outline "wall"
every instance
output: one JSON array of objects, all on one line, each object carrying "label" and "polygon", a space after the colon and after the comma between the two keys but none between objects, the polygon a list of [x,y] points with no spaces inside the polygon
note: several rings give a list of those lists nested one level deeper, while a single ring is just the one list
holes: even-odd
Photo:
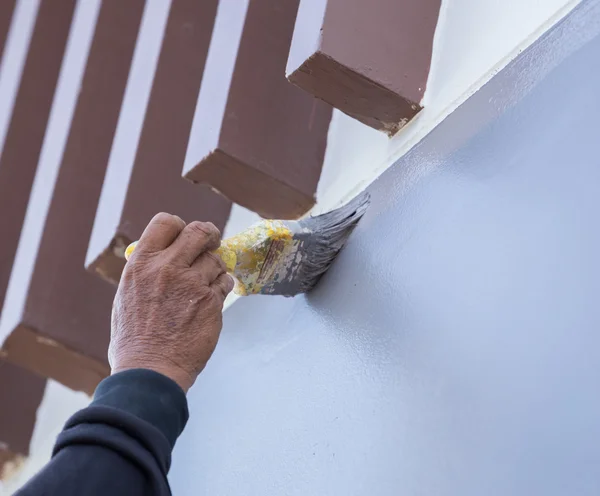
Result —
[{"label": "wall", "polygon": [[[334,117],[326,161],[318,195],[319,203],[317,209],[323,210],[335,205],[343,198],[371,181],[423,137],[463,100],[481,86],[497,70],[576,4],[577,0],[469,0],[445,0],[436,38],[432,75],[424,102],[428,107],[417,120],[391,141],[381,134],[366,127],[339,113]],[[0,140],[2,142],[16,90],[39,0],[17,0],[18,28],[11,31],[0,70]],[[45,463],[55,434],[70,415],[85,403],[79,394],[48,387],[44,404],[54,412],[49,414],[47,409],[40,410],[38,417],[43,428],[36,429],[36,436],[41,440],[32,447],[33,458],[25,469],[27,474],[34,472]],[[59,92],[52,112],[57,131],[70,119],[72,95],[68,90],[63,94]],[[230,221],[225,231],[226,235],[234,234],[256,219],[255,215],[239,207],[234,207]],[[80,5],[81,25],[91,22],[91,14],[97,7],[97,0],[87,0]],[[144,105],[133,102],[124,109],[137,127],[145,110]],[[60,150],[60,140],[50,140],[45,154],[52,160]],[[119,148],[115,152],[130,153],[135,145],[135,138],[132,147]],[[189,425],[187,439],[194,442],[193,425]],[[80,61],[75,60],[72,67],[63,71],[76,70]],[[257,337],[252,335],[248,346],[254,347]],[[417,177],[422,173],[421,169],[412,169]],[[198,480],[188,477],[189,483],[198,484]],[[9,483],[7,493],[11,492],[15,484]],[[184,464],[180,469],[186,471],[191,468]],[[227,336],[221,348],[227,348]],[[411,183],[405,177],[403,184]],[[279,452],[272,455],[279,459]],[[25,478],[19,477],[19,485]],[[207,447],[214,452],[215,446]],[[277,426],[281,420],[277,417]]]},{"label": "wall", "polygon": [[600,305],[600,233],[597,220],[600,207],[599,130],[597,116],[600,111],[600,1],[591,0],[470,99],[370,187],[373,204],[330,273],[310,296],[293,299],[254,297],[243,298],[226,312],[224,329],[216,353],[189,396],[191,419],[176,447],[170,476],[174,494],[409,495],[597,495],[600,491],[600,396]]}]

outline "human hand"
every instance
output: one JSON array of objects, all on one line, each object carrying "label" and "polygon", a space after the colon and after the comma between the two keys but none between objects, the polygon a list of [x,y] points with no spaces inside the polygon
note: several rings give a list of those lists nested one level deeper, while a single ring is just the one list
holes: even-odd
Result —
[{"label": "human hand", "polygon": [[113,306],[109,357],[112,373],[134,368],[152,369],[172,379],[187,392],[203,369],[215,349],[222,326],[222,309],[225,298],[234,286],[233,279],[225,271],[225,266],[219,257],[211,253],[220,246],[220,232],[212,223],[194,222],[187,225],[177,216],[161,213],[154,217],[145,230],[123,272]]}]

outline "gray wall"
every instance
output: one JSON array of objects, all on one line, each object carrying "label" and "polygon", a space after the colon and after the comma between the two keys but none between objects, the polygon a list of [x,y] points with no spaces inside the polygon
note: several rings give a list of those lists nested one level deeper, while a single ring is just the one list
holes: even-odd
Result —
[{"label": "gray wall", "polygon": [[312,295],[289,300],[270,297],[248,297],[226,312],[222,339],[211,362],[190,394],[191,419],[175,450],[171,479],[175,495],[600,495],[600,73],[599,1],[589,1],[465,104],[371,187],[373,204],[336,264]]}]

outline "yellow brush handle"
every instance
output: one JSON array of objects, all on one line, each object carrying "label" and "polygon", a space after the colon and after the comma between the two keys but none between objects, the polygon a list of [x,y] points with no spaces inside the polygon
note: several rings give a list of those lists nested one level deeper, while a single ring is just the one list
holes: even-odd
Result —
[{"label": "yellow brush handle", "polygon": [[[237,256],[234,250],[227,247],[227,241],[224,241],[221,247],[217,249],[214,253],[218,255],[222,259],[226,266],[229,273],[233,273],[237,262]],[[125,259],[128,260],[135,249],[137,242],[137,240],[129,245],[125,251]]]}]

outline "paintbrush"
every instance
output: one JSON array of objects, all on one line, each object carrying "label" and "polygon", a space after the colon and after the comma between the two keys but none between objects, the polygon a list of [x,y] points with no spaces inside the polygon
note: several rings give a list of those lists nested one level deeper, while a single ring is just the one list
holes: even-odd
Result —
[{"label": "paintbrush", "polygon": [[[313,288],[329,267],[341,249],[357,223],[366,211],[370,202],[369,194],[365,192],[355,198],[346,205],[324,214],[295,221],[273,220],[263,220],[237,235],[222,241],[220,248],[214,252],[222,258],[229,272],[236,280],[235,293],[241,296],[252,294],[265,294],[291,296],[306,292]],[[135,248],[136,241],[127,248],[125,255],[127,260]]]}]

